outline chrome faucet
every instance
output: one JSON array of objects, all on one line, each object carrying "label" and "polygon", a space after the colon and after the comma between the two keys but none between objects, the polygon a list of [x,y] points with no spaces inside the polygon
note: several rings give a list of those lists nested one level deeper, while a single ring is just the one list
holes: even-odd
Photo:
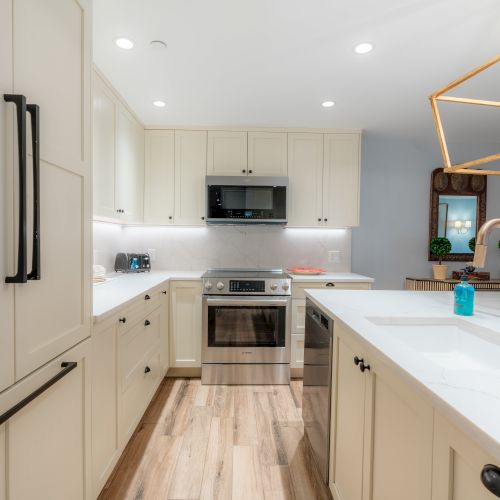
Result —
[{"label": "chrome faucet", "polygon": [[493,229],[500,229],[500,218],[496,218],[485,222],[480,228],[477,234],[476,239],[475,251],[473,263],[473,266],[481,268],[485,266],[486,257],[487,249],[487,240],[489,235]]}]

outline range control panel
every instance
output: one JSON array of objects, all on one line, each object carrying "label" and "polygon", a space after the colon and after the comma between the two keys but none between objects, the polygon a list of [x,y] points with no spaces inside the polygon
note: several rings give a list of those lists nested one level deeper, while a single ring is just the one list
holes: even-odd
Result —
[{"label": "range control panel", "polygon": [[230,280],[230,292],[237,292],[260,293],[265,293],[265,280]]}]

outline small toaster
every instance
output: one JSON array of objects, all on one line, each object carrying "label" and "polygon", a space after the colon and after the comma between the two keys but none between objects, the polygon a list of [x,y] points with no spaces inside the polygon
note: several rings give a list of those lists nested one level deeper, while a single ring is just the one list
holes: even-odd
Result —
[{"label": "small toaster", "polygon": [[135,272],[149,272],[151,269],[150,256],[146,253],[117,253],[115,260],[115,265],[114,267],[116,272],[130,273]]}]

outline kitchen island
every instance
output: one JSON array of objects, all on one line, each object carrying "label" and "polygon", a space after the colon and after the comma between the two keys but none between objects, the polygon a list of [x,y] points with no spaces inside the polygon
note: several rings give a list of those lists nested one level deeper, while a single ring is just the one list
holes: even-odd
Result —
[{"label": "kitchen island", "polygon": [[500,294],[489,292],[476,294],[476,314],[469,318],[454,316],[453,311],[453,294],[446,292],[345,291],[308,290],[305,295],[334,321],[334,350],[330,461],[330,487],[335,500],[394,499],[436,500],[463,499],[492,499],[497,498],[484,487],[480,479],[484,465],[489,463],[500,464]]}]

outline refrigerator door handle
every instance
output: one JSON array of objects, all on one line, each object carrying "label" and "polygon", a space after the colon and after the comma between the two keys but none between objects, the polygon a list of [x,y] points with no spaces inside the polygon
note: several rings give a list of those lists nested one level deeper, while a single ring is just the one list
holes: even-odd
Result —
[{"label": "refrigerator door handle", "polygon": [[12,102],[16,105],[17,127],[18,151],[19,185],[19,217],[18,240],[18,254],[17,273],[13,276],[9,276],[4,279],[6,283],[27,283],[27,250],[26,207],[26,110],[26,97],[18,94],[4,94],[4,100],[7,102]]},{"label": "refrigerator door handle", "polygon": [[33,232],[32,267],[31,271],[27,276],[27,280],[40,280],[40,159],[39,130],[39,106],[35,104],[27,104],[27,110],[31,118],[32,142],[33,176]]}]

